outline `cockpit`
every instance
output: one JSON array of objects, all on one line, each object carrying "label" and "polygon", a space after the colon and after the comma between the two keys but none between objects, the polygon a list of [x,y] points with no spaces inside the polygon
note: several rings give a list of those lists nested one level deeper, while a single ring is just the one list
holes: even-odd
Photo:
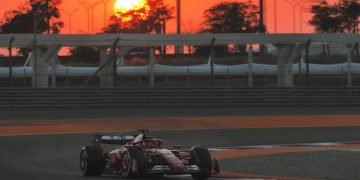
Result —
[{"label": "cockpit", "polygon": [[150,137],[148,137],[144,134],[140,134],[134,139],[133,144],[136,145],[140,146],[144,148],[160,148],[162,143],[163,143],[163,141],[158,139],[153,139]]}]

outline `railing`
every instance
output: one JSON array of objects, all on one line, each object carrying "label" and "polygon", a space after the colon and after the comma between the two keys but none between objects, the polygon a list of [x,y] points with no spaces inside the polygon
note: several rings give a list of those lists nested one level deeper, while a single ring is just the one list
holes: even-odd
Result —
[{"label": "railing", "polygon": [[[32,47],[34,40],[33,34],[0,34],[0,47],[23,48],[33,48],[37,52],[38,56],[34,56],[32,65],[33,70],[31,73],[33,87],[49,87],[48,78],[51,74],[52,82],[51,86],[56,87],[56,73],[49,74],[49,70],[46,63],[51,62],[53,71],[56,70],[55,61],[57,53],[61,47],[88,46],[98,47],[105,56],[100,59],[104,73],[91,74],[95,70],[89,70],[90,77],[101,76],[99,84],[103,87],[112,87],[116,86],[116,66],[112,67],[117,57],[124,57],[124,53],[117,52],[118,48],[143,46],[152,47],[149,54],[154,54],[154,47],[170,45],[180,46],[184,45],[193,46],[208,46],[211,44],[212,52],[214,52],[213,47],[217,45],[225,45],[234,44],[241,45],[272,44],[278,49],[277,56],[277,67],[276,72],[268,69],[261,73],[267,75],[271,72],[277,75],[279,87],[293,87],[293,70],[292,63],[298,59],[299,52],[309,48],[309,44],[336,44],[349,45],[346,49],[346,58],[345,71],[340,74],[346,74],[347,78],[347,86],[351,87],[353,83],[353,79],[352,74],[357,70],[352,68],[352,51],[354,44],[360,43],[360,35],[356,34],[174,34],[108,34],[86,35],[46,35],[44,34],[38,35],[36,41],[37,47]],[[258,69],[253,63],[252,47],[248,49],[248,64],[244,71],[248,76],[249,82],[249,86],[253,86],[253,75]],[[143,68],[141,73],[136,72],[136,76],[148,74],[150,78],[150,86],[153,87],[155,83],[154,81],[158,68],[154,67],[155,61],[154,56],[150,56],[150,65],[146,73]],[[214,56],[210,56],[210,68],[202,68],[202,75],[207,73],[211,78],[212,83],[219,68],[214,65]],[[309,74],[313,72],[309,68],[309,58],[305,58],[306,66],[306,80],[308,85]],[[14,75],[27,75],[24,69],[18,69],[14,68]],[[66,77],[75,73],[63,68],[62,75]],[[235,71],[222,68],[223,75],[228,75]],[[12,68],[9,67],[8,74],[10,81],[12,85]],[[185,75],[192,73],[192,71],[188,69],[180,74]],[[108,54],[108,47],[113,49],[112,53]],[[163,75],[170,75],[166,71]],[[80,69],[75,70],[80,72]],[[176,71],[170,70],[172,72]]]},{"label": "railing", "polygon": [[[241,44],[292,44],[301,43],[306,44],[310,38],[313,44],[325,44],[329,43],[348,44],[360,43],[360,35],[356,34],[252,34],[254,33],[248,34],[244,33],[240,34],[234,34],[228,33],[226,34],[157,34],[108,34],[86,35],[48,35],[44,34],[38,35],[37,42],[38,46],[50,46],[54,45],[67,46],[111,46],[116,39],[120,38],[118,45],[121,46],[127,46],[131,47],[136,46],[151,46],[174,45],[209,45],[215,37],[214,45]],[[32,43],[34,39],[32,34],[0,34],[0,47],[8,47],[11,38],[14,37],[14,40],[12,44],[13,47],[32,47]]]},{"label": "railing", "polygon": [[151,108],[198,107],[237,107],[268,106],[360,106],[360,89],[354,88],[327,88],[322,88],[173,88],[117,89],[93,89],[89,88],[77,89],[0,89],[0,108],[4,109],[29,108],[116,108],[120,109],[135,108]]}]

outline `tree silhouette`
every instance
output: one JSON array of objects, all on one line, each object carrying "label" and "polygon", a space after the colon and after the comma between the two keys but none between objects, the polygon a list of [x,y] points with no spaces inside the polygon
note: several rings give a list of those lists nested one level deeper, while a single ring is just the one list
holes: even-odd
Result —
[{"label": "tree silhouette", "polygon": [[317,33],[324,33],[346,32],[351,33],[359,33],[358,23],[358,19],[360,16],[360,5],[357,1],[351,0],[343,0],[333,5],[329,5],[326,0],[322,0],[319,5],[315,5],[311,7],[311,12],[314,14],[312,19],[308,22],[315,27]]},{"label": "tree silhouette", "polygon": [[71,60],[79,62],[83,62],[85,63],[94,65],[99,64],[99,60],[100,56],[99,55],[99,51],[94,47],[76,47],[70,49]]},{"label": "tree silhouette", "polygon": [[34,4],[36,11],[37,29],[37,33],[51,32],[52,33],[58,33],[63,26],[63,22],[59,20],[60,16],[60,12],[59,11],[58,6],[61,2],[61,0],[32,0],[24,5],[20,5],[18,9],[7,12],[5,16],[3,17],[2,22],[0,28],[0,33],[33,33],[34,26],[33,21],[33,13],[30,4]]},{"label": "tree silhouette", "polygon": [[337,6],[339,14],[339,18],[341,19],[341,28],[343,32],[359,33],[359,28],[360,8],[360,2],[355,0],[342,0],[335,6]]},{"label": "tree silhouette", "polygon": [[250,2],[222,2],[213,6],[209,9],[204,12],[204,16],[205,20],[202,25],[201,32],[222,33],[252,33],[259,32],[259,26],[258,7],[253,4],[249,1]]},{"label": "tree silhouette", "polygon": [[[222,2],[215,5],[210,8],[204,12],[204,16],[205,20],[202,24],[200,32],[203,33],[253,33],[260,32],[259,21],[259,12],[258,7],[250,2],[235,2]],[[214,46],[215,56],[223,56],[230,51],[227,46]],[[205,56],[209,55],[210,49],[207,47],[196,47],[195,55]],[[246,46],[242,45],[238,45],[237,49],[240,51],[245,51]]]},{"label": "tree silhouette", "polygon": [[[7,12],[3,18],[1,22],[0,29],[0,33],[6,34],[13,33],[33,33],[34,29],[33,14],[34,14],[30,4],[34,5],[35,12],[35,16],[37,23],[37,33],[52,33],[56,34],[60,32],[60,30],[63,26],[63,21],[59,20],[60,16],[60,12],[59,11],[58,6],[61,2],[61,0],[31,0],[31,1],[19,6],[17,9]],[[24,56],[27,56],[31,49],[25,48],[21,48],[18,52]]]},{"label": "tree silhouette", "polygon": [[319,5],[315,5],[311,7],[311,11],[314,15],[310,21],[309,20],[309,24],[314,26],[316,31],[316,32],[323,33],[332,33],[341,31],[340,25],[341,23],[341,19],[339,19],[337,8],[334,6],[329,5],[326,0],[322,0]]},{"label": "tree silhouette", "polygon": [[[115,16],[110,17],[110,21],[108,26],[104,30],[105,33],[161,33],[166,22],[167,21],[173,18],[172,13],[173,15],[174,8],[169,6],[164,3],[164,0],[147,0],[146,3],[147,5],[139,9],[134,10],[130,10],[126,12],[122,13],[123,12],[117,12]],[[161,51],[161,47],[156,48]]]},{"label": "tree silhouette", "polygon": [[[314,14],[312,18],[308,23],[315,27],[316,32],[323,33],[355,33],[353,34],[359,33],[360,4],[357,0],[341,0],[333,5],[329,5],[326,0],[322,0],[319,5],[315,5],[311,7],[311,12]],[[330,49],[328,44],[327,46],[327,53],[326,53],[324,45],[323,47],[323,54],[327,54],[330,54]],[[359,57],[359,44],[355,44],[357,45],[354,48],[354,49]]]},{"label": "tree silhouette", "polygon": [[121,12],[117,12],[116,16],[111,17],[109,25],[103,30],[107,33],[142,33],[160,33],[163,23],[173,18],[172,14],[174,9],[175,8],[169,6],[165,4],[163,0],[147,0],[147,4],[148,5],[136,10],[130,10],[126,12],[122,13]]}]

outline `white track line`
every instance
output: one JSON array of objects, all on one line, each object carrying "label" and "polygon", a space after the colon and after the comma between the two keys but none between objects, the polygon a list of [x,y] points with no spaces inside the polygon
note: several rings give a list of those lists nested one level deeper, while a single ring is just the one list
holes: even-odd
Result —
[{"label": "white track line", "polygon": [[360,141],[346,141],[344,142],[330,142],[312,143],[304,143],[290,144],[286,144],[268,145],[264,145],[246,146],[235,146],[223,147],[219,147],[209,148],[210,151],[222,151],[227,150],[246,149],[265,149],[272,148],[285,147],[310,146],[328,146],[341,145],[360,144]]},{"label": "white track line", "polygon": [[[218,180],[223,180],[221,179],[228,180],[265,180],[265,179],[257,179],[241,178],[234,178],[218,177],[212,177],[209,179]],[[187,177],[191,178],[191,175],[172,175],[170,176],[165,176],[169,178],[169,179],[174,178],[172,179],[176,180],[176,177]],[[267,179],[266,180],[270,180],[271,179]]]}]

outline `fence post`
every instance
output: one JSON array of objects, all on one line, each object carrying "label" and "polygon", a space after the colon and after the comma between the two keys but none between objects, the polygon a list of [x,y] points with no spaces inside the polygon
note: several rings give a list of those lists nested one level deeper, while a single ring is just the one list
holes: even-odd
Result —
[{"label": "fence post", "polygon": [[26,77],[27,79],[26,74],[26,67],[24,67],[24,75],[23,73],[24,87],[28,86],[27,85],[27,81]]},{"label": "fence post", "polygon": [[210,66],[211,72],[210,70],[211,82],[211,86],[214,86],[214,65],[215,51],[214,47],[215,41],[217,39],[213,38],[210,45],[211,46],[210,59]]},{"label": "fence post", "polygon": [[69,85],[69,71],[67,67],[66,69],[66,87],[70,86]]},{"label": "fence post", "polygon": [[117,47],[120,40],[120,38],[117,38],[113,43],[112,48],[110,54],[111,54],[109,58],[105,61],[104,60],[104,64],[100,66],[94,74],[92,74],[92,76],[87,79],[82,85],[82,87],[84,87],[95,78],[96,78],[99,73],[108,65],[114,65],[109,63],[113,63],[111,62],[116,61],[117,56],[116,47]]},{"label": "fence post", "polygon": [[150,86],[152,89],[155,85],[154,74],[155,58],[154,49],[151,48],[150,51]]},{"label": "fence post", "polygon": [[248,51],[248,85],[249,87],[253,87],[253,47],[251,43]]},{"label": "fence post", "polygon": [[309,60],[310,62],[309,55],[309,50],[311,43],[311,41],[313,40],[309,39],[306,44],[305,51],[305,55],[306,71],[306,81],[305,83],[308,87],[309,83],[309,68],[310,70],[309,65]]},{"label": "fence post", "polygon": [[227,87],[229,87],[230,82],[229,81],[230,76],[229,78],[230,75],[229,74],[230,72],[228,66],[226,72],[226,77]]},{"label": "fence post", "polygon": [[11,88],[13,85],[13,80],[12,65],[12,45],[14,40],[14,36],[12,36],[9,42],[8,48],[9,54],[9,84]]},{"label": "fence post", "polygon": [[349,45],[349,47],[347,49],[347,87],[352,87],[352,49],[353,45]]},{"label": "fence post", "polygon": [[56,64],[56,59],[54,58],[50,58],[50,62],[52,71],[51,78],[52,88],[55,88],[56,86],[56,69],[57,71]]}]

